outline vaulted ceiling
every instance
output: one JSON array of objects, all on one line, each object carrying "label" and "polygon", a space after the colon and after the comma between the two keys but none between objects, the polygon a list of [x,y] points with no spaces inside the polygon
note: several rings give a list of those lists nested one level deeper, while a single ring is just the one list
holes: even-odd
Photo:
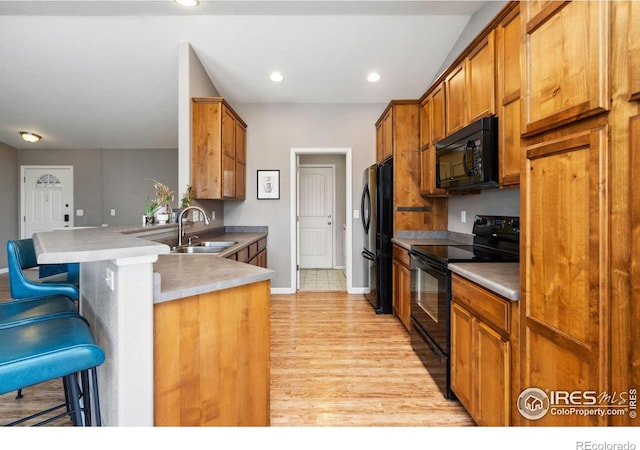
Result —
[{"label": "vaulted ceiling", "polygon": [[[393,98],[418,98],[432,81],[473,14],[488,2],[480,1],[333,1],[329,0],[283,1],[204,1],[190,10],[171,1],[93,1],[0,1],[0,142],[20,148],[176,148],[178,139],[178,42],[189,42],[221,95],[232,104],[255,103],[386,103]],[[44,136],[39,144],[26,144],[18,135],[19,130],[33,131]],[[365,80],[368,72],[379,71],[382,80],[372,84]],[[281,83],[273,83],[268,76],[277,69],[285,76]]]}]

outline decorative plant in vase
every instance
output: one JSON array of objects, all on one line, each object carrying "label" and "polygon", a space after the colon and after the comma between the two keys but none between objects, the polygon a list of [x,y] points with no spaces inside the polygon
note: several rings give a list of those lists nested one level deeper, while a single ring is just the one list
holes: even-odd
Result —
[{"label": "decorative plant in vase", "polygon": [[155,214],[159,223],[167,223],[169,217],[172,213],[171,203],[174,199],[174,194],[167,185],[151,178],[156,196],[151,205],[155,204],[157,206],[153,214]]},{"label": "decorative plant in vase", "polygon": [[151,201],[148,195],[145,200],[145,204],[144,225],[153,223],[155,219],[155,215],[158,210],[160,206],[155,200]]}]

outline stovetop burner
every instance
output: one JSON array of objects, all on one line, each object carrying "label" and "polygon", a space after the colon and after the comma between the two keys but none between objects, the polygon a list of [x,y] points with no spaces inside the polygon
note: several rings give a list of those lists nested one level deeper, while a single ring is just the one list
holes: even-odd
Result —
[{"label": "stovetop burner", "polygon": [[519,218],[508,216],[476,216],[473,229],[474,245],[441,245],[415,245],[411,247],[412,251],[424,257],[444,265],[455,262],[519,262]]}]

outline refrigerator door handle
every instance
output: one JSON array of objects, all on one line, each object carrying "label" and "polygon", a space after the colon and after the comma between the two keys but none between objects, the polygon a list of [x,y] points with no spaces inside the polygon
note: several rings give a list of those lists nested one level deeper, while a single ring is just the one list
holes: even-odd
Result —
[{"label": "refrigerator door handle", "polygon": [[366,249],[365,248],[362,252],[362,256],[366,259],[371,261],[375,261],[375,255],[370,251]]}]

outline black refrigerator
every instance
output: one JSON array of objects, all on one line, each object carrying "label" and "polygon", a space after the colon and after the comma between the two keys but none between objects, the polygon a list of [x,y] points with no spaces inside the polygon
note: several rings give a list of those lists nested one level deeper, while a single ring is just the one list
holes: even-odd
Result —
[{"label": "black refrigerator", "polygon": [[376,243],[377,289],[378,298],[376,312],[380,314],[392,314],[392,244],[391,240],[393,236],[393,163],[392,158],[378,165],[377,188],[377,203],[376,208],[377,212]]}]

